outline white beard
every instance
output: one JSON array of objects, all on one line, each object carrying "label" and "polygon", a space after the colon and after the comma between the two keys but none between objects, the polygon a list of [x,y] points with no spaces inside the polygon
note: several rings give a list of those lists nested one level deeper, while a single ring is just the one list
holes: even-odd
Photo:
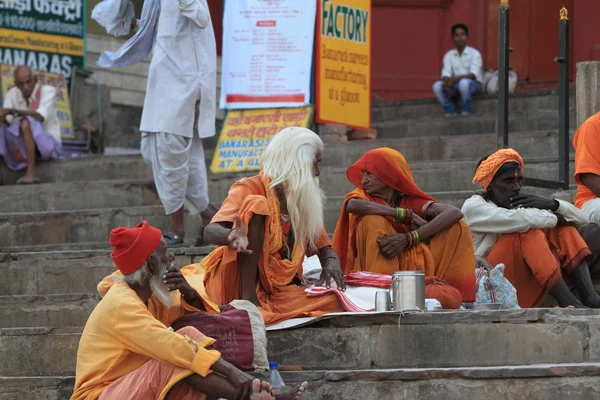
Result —
[{"label": "white beard", "polygon": [[168,291],[166,286],[163,282],[163,276],[166,272],[169,265],[166,263],[159,266],[159,272],[155,275],[150,278],[149,283],[153,293],[153,296],[163,305],[168,307],[172,306],[174,293]]},{"label": "white beard", "polygon": [[315,245],[320,235],[324,225],[324,208],[325,196],[323,191],[320,187],[318,177],[314,177],[302,185],[284,185],[284,188],[293,187],[295,186],[299,188],[294,191],[285,190],[289,215],[294,231],[295,241],[305,250],[305,243],[312,250],[316,250]]}]

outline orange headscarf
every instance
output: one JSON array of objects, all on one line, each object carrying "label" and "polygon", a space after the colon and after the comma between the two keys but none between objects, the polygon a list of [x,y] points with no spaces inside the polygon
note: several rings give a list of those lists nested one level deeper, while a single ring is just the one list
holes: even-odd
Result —
[{"label": "orange headscarf", "polygon": [[[353,198],[375,202],[383,205],[387,205],[386,201],[369,196],[364,190],[361,180],[364,171],[370,172],[387,185],[403,194],[400,207],[409,209],[424,218],[423,211],[426,205],[436,201],[433,198],[418,188],[414,182],[412,173],[405,159],[401,153],[391,148],[379,148],[367,152],[359,160],[349,167],[346,174],[349,181],[358,188],[349,193],[345,197],[333,238],[333,247],[340,258],[341,267],[347,274],[353,267],[347,263],[349,246],[352,248],[352,253],[356,254],[354,233],[361,216],[346,213],[346,206],[348,201]],[[406,231],[407,228],[399,224],[394,224],[399,232]]]},{"label": "orange headscarf", "polygon": [[349,167],[346,174],[349,181],[358,188],[365,190],[361,182],[363,171],[368,171],[374,175],[380,180],[400,193],[408,195],[428,201],[435,201],[433,198],[418,188],[414,182],[412,172],[405,158],[399,151],[385,147],[372,150],[365,153],[359,160]]},{"label": "orange headscarf", "polygon": [[515,162],[520,165],[521,170],[523,170],[524,164],[522,157],[514,150],[509,148],[499,150],[491,155],[479,165],[475,173],[472,183],[479,183],[483,189],[487,189],[489,185],[500,168],[506,163]]}]

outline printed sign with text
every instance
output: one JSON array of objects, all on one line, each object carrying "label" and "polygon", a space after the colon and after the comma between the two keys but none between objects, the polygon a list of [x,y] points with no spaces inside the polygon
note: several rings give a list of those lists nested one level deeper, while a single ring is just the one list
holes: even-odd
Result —
[{"label": "printed sign with text", "polygon": [[81,0],[0,0],[0,64],[21,65],[27,65],[35,70],[59,74],[69,78],[73,67],[85,68],[85,2]]},{"label": "printed sign with text", "polygon": [[260,157],[270,141],[278,132],[288,127],[309,127],[312,121],[312,106],[307,107],[245,110],[233,110],[228,112],[224,122],[211,165],[211,171],[215,173],[238,172],[260,170]]},{"label": "printed sign with text", "polygon": [[370,68],[371,64],[371,0],[318,0],[317,22],[316,77],[317,92],[316,97],[316,121],[322,123],[342,124],[357,128],[370,128],[371,98]]}]

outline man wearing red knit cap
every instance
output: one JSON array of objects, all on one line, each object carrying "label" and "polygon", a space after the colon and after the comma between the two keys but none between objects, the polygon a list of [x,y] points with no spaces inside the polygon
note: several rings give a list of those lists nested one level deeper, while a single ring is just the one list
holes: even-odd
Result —
[{"label": "man wearing red knit cap", "polygon": [[524,308],[540,307],[549,292],[562,307],[569,306],[584,307],[565,284],[562,276],[568,276],[575,285],[584,305],[600,309],[600,297],[594,290],[589,271],[591,253],[575,226],[584,227],[588,219],[573,205],[565,201],[522,193],[522,172],[524,165],[522,157],[513,149],[502,149],[480,160],[472,183],[479,183],[484,191],[473,196],[464,203],[462,211],[471,230],[475,252],[479,263],[487,268],[491,265],[504,264],[506,277],[517,290],[519,305]]},{"label": "man wearing red knit cap", "polygon": [[[88,319],[82,335],[78,351],[75,390],[71,400],[90,400],[203,399],[207,396],[230,399],[274,399],[273,391],[268,384],[255,379],[223,360],[218,352],[211,347],[215,341],[192,327],[186,327],[175,332],[168,329],[171,323],[188,312],[218,313],[220,308],[190,286],[186,279],[173,265],[174,256],[169,252],[161,232],[144,221],[134,228],[116,228],[111,232],[110,243],[113,248],[112,259],[121,273],[111,275],[112,284]],[[103,291],[103,283],[98,287]]]}]

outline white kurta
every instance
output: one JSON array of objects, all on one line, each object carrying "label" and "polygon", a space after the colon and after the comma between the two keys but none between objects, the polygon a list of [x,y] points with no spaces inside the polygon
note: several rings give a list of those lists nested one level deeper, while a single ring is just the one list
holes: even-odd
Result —
[{"label": "white kurta", "polygon": [[462,211],[471,231],[476,256],[487,257],[502,234],[511,233],[522,233],[527,232],[531,229],[542,229],[555,227],[558,221],[557,215],[562,216],[566,221],[581,227],[589,222],[580,210],[572,204],[558,199],[559,207],[554,213],[550,211],[531,208],[508,209],[502,208],[478,195],[474,195],[463,203]]},{"label": "white kurta", "polygon": [[[44,119],[42,123],[43,130],[59,142],[61,142],[61,129],[57,111],[57,92],[55,86],[36,84],[33,93],[29,99],[25,99],[21,91],[16,87],[11,88],[7,93],[5,98],[3,107],[6,108],[20,110],[30,110],[35,101],[36,97],[40,96],[38,107],[34,110],[41,115]],[[8,115],[7,121],[11,122],[13,117]]]},{"label": "white kurta", "polygon": [[[216,94],[217,64],[216,59],[216,43],[208,6],[206,0],[160,0],[161,6],[156,39],[149,71],[147,87],[140,128],[141,132],[164,132],[191,138],[197,132],[200,138],[215,136]],[[199,99],[197,129],[194,133],[195,108]]]}]

